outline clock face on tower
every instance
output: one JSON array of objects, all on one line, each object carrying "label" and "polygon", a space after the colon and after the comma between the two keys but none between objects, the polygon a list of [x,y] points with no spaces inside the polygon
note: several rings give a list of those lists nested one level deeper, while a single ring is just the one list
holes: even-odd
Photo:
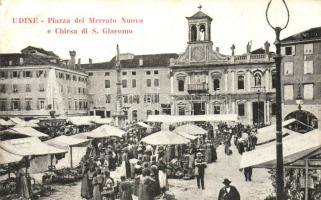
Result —
[{"label": "clock face on tower", "polygon": [[204,47],[197,46],[199,47],[193,47],[191,50],[191,60],[194,61],[198,62],[206,60],[205,59],[205,52]]}]

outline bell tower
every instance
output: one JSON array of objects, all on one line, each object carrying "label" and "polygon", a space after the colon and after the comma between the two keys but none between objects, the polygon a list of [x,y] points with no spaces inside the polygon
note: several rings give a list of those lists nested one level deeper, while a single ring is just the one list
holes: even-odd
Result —
[{"label": "bell tower", "polygon": [[207,15],[201,11],[202,6],[201,5],[197,8],[199,8],[199,11],[192,16],[190,17],[186,17],[188,21],[188,39],[189,37],[188,43],[209,42],[211,42],[211,26],[212,18]]},{"label": "bell tower", "polygon": [[213,43],[211,39],[211,26],[212,18],[203,12],[201,11],[202,7],[201,4],[198,8],[199,10],[194,15],[190,17],[186,17],[188,24],[188,36],[187,47],[184,53],[180,54],[178,58],[172,61],[171,65],[186,65],[201,66],[205,64],[214,63],[225,63],[229,61],[229,57],[220,53],[218,48],[215,50],[213,50]]},{"label": "bell tower", "polygon": [[201,5],[198,7],[199,11],[192,16],[190,17],[186,17],[188,21],[188,45],[189,63],[207,63],[209,60],[210,55],[209,54],[213,51],[212,48],[213,44],[211,40],[211,26],[212,18],[207,15],[201,11],[202,7]]}]

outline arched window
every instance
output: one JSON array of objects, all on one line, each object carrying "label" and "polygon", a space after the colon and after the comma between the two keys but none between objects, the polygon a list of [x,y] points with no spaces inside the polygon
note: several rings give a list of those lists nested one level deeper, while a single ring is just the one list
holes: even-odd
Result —
[{"label": "arched window", "polygon": [[276,88],[277,80],[276,74],[277,75],[275,71],[272,71],[272,88]]},{"label": "arched window", "polygon": [[191,28],[190,32],[191,30],[191,41],[196,41],[197,39],[197,29],[195,25],[192,25]]},{"label": "arched window", "polygon": [[199,34],[200,32],[199,36],[200,34],[200,39],[201,41],[205,40],[205,25],[201,25],[200,27]]},{"label": "arched window", "polygon": [[244,89],[244,76],[243,75],[239,75],[238,78],[238,87],[239,91],[240,89]]},{"label": "arched window", "polygon": [[220,80],[218,79],[214,79],[213,84],[214,91],[219,90],[220,90]]},{"label": "arched window", "polygon": [[178,80],[178,91],[184,91],[184,80]]},{"label": "arched window", "polygon": [[261,86],[261,75],[258,73],[257,72],[254,76],[255,86]]}]

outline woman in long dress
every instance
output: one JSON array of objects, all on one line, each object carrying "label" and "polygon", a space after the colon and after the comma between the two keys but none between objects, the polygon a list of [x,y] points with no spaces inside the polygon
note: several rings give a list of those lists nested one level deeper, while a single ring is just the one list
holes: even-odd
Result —
[{"label": "woman in long dress", "polygon": [[123,176],[121,176],[121,182],[119,186],[119,188],[120,200],[132,200],[132,188],[130,183],[125,180],[127,179]]},{"label": "woman in long dress", "polygon": [[91,200],[102,200],[101,195],[100,185],[99,184],[97,178],[97,174],[95,173],[93,177],[93,182],[92,180],[93,188],[93,199]]},{"label": "woman in long dress", "polygon": [[166,164],[164,162],[162,156],[160,159],[159,157],[158,164],[158,176],[160,188],[161,193],[165,193],[167,186],[167,181]]},{"label": "woman in long dress", "polygon": [[89,196],[92,197],[93,195],[93,178],[95,173],[95,169],[94,165],[91,165],[89,171],[87,172],[88,178],[88,184]]},{"label": "woman in long dress", "polygon": [[27,177],[26,176],[22,169],[20,169],[18,173],[19,173],[19,195],[24,199],[29,199],[27,200],[31,199],[31,195],[28,185]]},{"label": "woman in long dress", "polygon": [[90,195],[89,186],[88,172],[88,168],[89,167],[85,166],[83,172],[83,176],[81,184],[81,197],[85,199],[89,199],[93,196]]},{"label": "woman in long dress", "polygon": [[146,169],[144,169],[141,177],[140,178],[139,190],[138,195],[138,200],[152,200],[153,198],[153,187],[152,187],[155,181],[155,180],[150,177],[150,170]]}]

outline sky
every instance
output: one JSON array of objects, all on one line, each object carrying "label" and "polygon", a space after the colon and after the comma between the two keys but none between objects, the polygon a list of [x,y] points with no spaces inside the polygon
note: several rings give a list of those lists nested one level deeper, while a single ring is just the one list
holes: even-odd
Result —
[{"label": "sky", "polygon": [[[82,63],[88,63],[88,59],[92,58],[94,62],[106,62],[116,55],[116,45],[119,44],[121,53],[132,53],[136,55],[166,53],[183,53],[187,46],[188,36],[187,17],[191,16],[197,12],[200,3],[202,6],[202,11],[213,18],[211,26],[211,38],[213,42],[213,48],[219,47],[221,53],[231,55],[230,47],[233,43],[236,47],[235,54],[241,54],[246,52],[246,44],[252,40],[252,50],[262,47],[267,40],[272,44],[275,39],[274,31],[268,26],[265,16],[265,11],[269,0],[152,0],[39,0],[0,0],[0,53],[16,53],[29,45],[46,49],[54,52],[63,59],[69,59],[69,51],[75,50]],[[311,28],[321,26],[321,0],[286,0],[290,13],[290,19],[288,27],[281,34],[281,39]],[[286,12],[281,0],[272,0],[269,16],[273,25],[284,26],[286,19]],[[89,17],[104,19],[116,19],[117,23],[94,24],[82,23],[73,23],[76,17],[83,18],[87,21]],[[34,24],[13,23],[13,18],[34,17],[44,21]],[[132,34],[102,34],[102,28],[111,29],[132,29]],[[77,34],[55,34],[57,28],[77,29]],[[48,23],[48,18],[63,19],[70,19],[70,24]],[[85,27],[90,29],[95,28],[101,33],[97,34],[81,34],[80,31]],[[121,23],[121,18],[142,20],[142,23]]]}]

